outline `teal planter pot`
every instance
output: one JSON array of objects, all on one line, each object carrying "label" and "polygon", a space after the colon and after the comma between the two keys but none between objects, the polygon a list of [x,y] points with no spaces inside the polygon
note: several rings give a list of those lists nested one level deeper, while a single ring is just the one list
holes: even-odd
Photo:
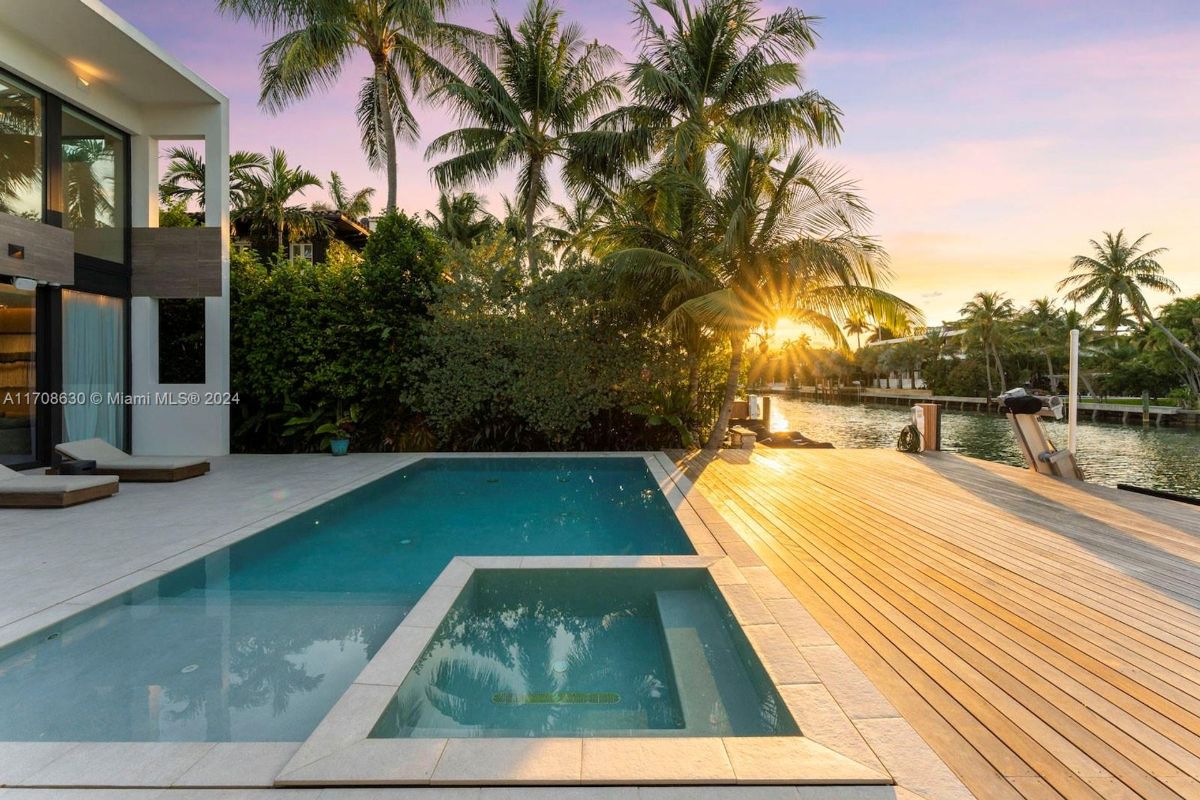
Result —
[{"label": "teal planter pot", "polygon": [[350,441],[347,437],[340,439],[334,439],[330,441],[331,451],[334,456],[343,456],[347,454]]}]

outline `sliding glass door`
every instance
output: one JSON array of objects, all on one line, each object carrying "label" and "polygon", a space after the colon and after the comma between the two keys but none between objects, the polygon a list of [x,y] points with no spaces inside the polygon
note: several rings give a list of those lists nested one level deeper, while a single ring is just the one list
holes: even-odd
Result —
[{"label": "sliding glass door", "polygon": [[125,409],[118,396],[125,392],[125,332],[125,301],[120,298],[67,290],[62,291],[63,339],[63,392],[68,396],[84,397],[87,401],[67,404],[63,408],[64,438],[67,442],[99,437],[116,447],[125,448]]},{"label": "sliding glass door", "polygon": [[28,464],[36,461],[36,408],[34,393],[37,389],[36,362],[36,291],[18,289],[6,283],[0,283],[0,465]]}]

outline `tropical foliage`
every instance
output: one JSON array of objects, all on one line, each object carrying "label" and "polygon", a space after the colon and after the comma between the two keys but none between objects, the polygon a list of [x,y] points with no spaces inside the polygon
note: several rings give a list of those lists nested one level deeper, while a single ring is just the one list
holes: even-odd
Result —
[{"label": "tropical foliage", "polygon": [[[1192,365],[1199,340],[1200,299],[1177,299],[1153,313],[1144,291],[1172,291],[1154,251],[1118,232],[1073,261],[1063,299],[1041,298],[1022,308],[1001,292],[981,291],[962,305],[960,318],[928,329],[916,308],[888,290],[888,258],[870,231],[871,215],[853,180],[816,151],[838,144],[843,128],[838,106],[804,82],[804,61],[818,43],[816,20],[792,8],[766,13],[756,0],[632,0],[634,59],[620,70],[613,49],[590,39],[552,1],[532,0],[515,25],[494,12],[486,34],[445,23],[446,1],[221,0],[224,8],[257,21],[278,36],[262,53],[263,104],[275,110],[334,82],[354,50],[366,51],[376,69],[364,84],[360,117],[369,161],[389,168],[388,208],[395,206],[395,138],[416,134],[410,100],[442,105],[455,117],[455,128],[435,137],[425,154],[441,197],[422,217],[387,213],[360,258],[336,250],[321,264],[239,255],[234,268],[234,384],[243,396],[237,445],[243,449],[310,449],[353,407],[356,449],[608,449],[721,444],[739,391],[750,384],[780,381],[844,386],[898,374],[911,385],[921,376],[936,393],[990,397],[1017,383],[1055,391],[1065,372],[1067,331],[1083,330],[1086,387],[1095,392],[1200,392]],[[278,248],[313,218],[298,200],[318,179],[275,153],[247,177],[240,216],[274,238]],[[328,184],[331,206],[356,217],[368,206],[369,191],[350,192],[334,172]],[[503,190],[490,212],[482,188]],[[176,203],[199,195],[163,194]]]},{"label": "tropical foliage", "polygon": [[313,203],[312,207],[314,211],[333,211],[355,220],[368,216],[371,212],[371,200],[375,192],[374,188],[367,187],[354,191],[349,190],[339,174],[335,171],[330,173],[330,180],[325,184],[330,198],[330,203],[319,202]]},{"label": "tropical foliage", "polygon": [[[203,156],[195,148],[188,146],[172,146],[165,153],[169,161],[159,188],[160,199],[169,206],[194,204],[202,210],[205,206],[206,173]],[[262,177],[268,166],[268,159],[263,154],[249,151],[238,151],[231,154],[229,160],[229,186],[231,210],[236,214],[246,206],[251,185],[254,180]]]},{"label": "tropical foliage", "polygon": [[517,201],[523,217],[526,255],[530,272],[536,274],[539,266],[535,226],[539,212],[550,203],[549,169],[557,162],[565,163],[567,184],[577,189],[587,183],[587,176],[576,163],[579,137],[596,114],[605,110],[620,98],[620,82],[608,69],[617,59],[617,51],[596,42],[586,43],[580,26],[562,23],[562,11],[546,0],[533,0],[515,30],[499,13],[494,11],[491,44],[496,54],[489,59],[488,51],[461,45],[457,53],[462,65],[462,77],[449,80],[433,91],[433,99],[446,106],[465,126],[434,138],[426,152],[427,159],[450,156],[433,167],[433,178],[444,191],[495,179],[502,169],[517,170]]}]

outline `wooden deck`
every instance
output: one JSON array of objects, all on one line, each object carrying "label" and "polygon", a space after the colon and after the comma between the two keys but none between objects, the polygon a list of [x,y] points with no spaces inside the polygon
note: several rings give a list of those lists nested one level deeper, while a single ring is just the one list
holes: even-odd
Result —
[{"label": "wooden deck", "polygon": [[1200,798],[1200,512],[1189,506],[1094,486],[1073,485],[1013,468],[947,454],[908,455],[884,450],[772,451],[760,448],[752,455],[731,451],[714,460],[696,457],[683,462],[686,473],[974,793],[983,798]]}]

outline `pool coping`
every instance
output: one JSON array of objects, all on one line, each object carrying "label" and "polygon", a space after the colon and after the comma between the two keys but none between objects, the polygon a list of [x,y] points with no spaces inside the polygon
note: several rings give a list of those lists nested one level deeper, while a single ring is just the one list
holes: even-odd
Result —
[{"label": "pool coping", "polygon": [[[754,589],[794,648],[780,647],[781,656],[756,647],[772,680],[777,670],[798,670],[816,675],[812,683],[785,684],[785,696],[804,699],[804,714],[796,719],[807,737],[853,760],[891,772],[905,788],[936,789],[939,796],[970,796],[949,770],[760,559],[667,454],[658,450],[566,453],[415,453],[399,455],[393,462],[280,511],[236,527],[131,574],[47,608],[30,618],[0,627],[0,646],[56,623],[82,609],[81,597],[92,595],[86,605],[95,605],[164,573],[258,533],[289,518],[427,458],[642,458],[699,556],[728,556],[722,569]],[[0,787],[240,788],[249,790],[274,787],[274,778],[293,758],[304,742],[189,742],[0,742]],[[743,629],[752,640],[775,630],[742,623]],[[738,790],[728,786],[723,791],[733,797]],[[156,761],[153,771],[141,766]]]},{"label": "pool coping", "polygon": [[[727,556],[575,556],[457,557],[452,560],[275,779],[275,786],[398,786],[706,784],[873,785],[894,783],[881,765],[868,766],[821,745],[805,735],[728,737],[650,736],[640,737],[413,738],[373,739],[368,736],[476,570],[629,569],[633,570],[702,569],[708,572],[740,625],[774,626],[767,610]],[[794,670],[788,675],[779,670],[787,656],[776,648],[771,677],[793,716],[803,716],[803,695],[783,696],[784,681],[815,680],[815,674]],[[764,666],[768,663],[761,636],[749,641]]]}]

